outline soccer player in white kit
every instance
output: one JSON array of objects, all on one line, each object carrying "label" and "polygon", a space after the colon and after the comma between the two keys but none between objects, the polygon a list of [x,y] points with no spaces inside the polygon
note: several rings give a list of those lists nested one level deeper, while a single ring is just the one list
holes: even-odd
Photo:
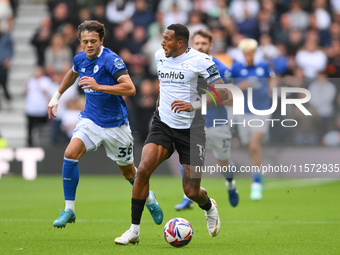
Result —
[{"label": "soccer player in white kit", "polygon": [[[204,162],[205,140],[204,119],[199,110],[200,104],[198,93],[198,79],[202,76],[210,86],[224,83],[215,64],[208,55],[199,52],[193,49],[188,45],[189,37],[189,30],[182,24],[171,24],[163,34],[162,49],[158,50],[155,54],[160,85],[159,105],[154,117],[150,131],[142,151],[141,161],[133,189],[131,214],[132,222],[131,227],[122,236],[115,238],[115,243],[124,245],[138,243],[140,239],[140,222],[145,202],[149,189],[149,180],[154,170],[165,160],[171,156],[175,148],[179,155],[180,162],[184,168],[182,181],[184,193],[201,207],[205,212],[209,234],[215,238],[219,232],[221,222],[218,214],[216,202],[208,197],[206,190],[200,186],[201,178],[201,173],[195,173],[195,166],[203,166]],[[228,89],[216,89],[223,101],[229,97]],[[208,97],[207,104],[213,104],[213,99]]]},{"label": "soccer player in white kit", "polygon": [[[64,161],[62,174],[65,203],[65,209],[57,219],[53,222],[54,227],[62,228],[66,226],[66,223],[72,223],[76,221],[75,208],[75,198],[79,177],[78,161],[86,152],[96,150],[102,143],[106,150],[107,156],[116,162],[124,177],[133,185],[136,177],[136,170],[133,160],[133,139],[128,121],[127,108],[122,96],[131,96],[135,95],[135,87],[129,75],[126,67],[123,61],[118,55],[107,48],[103,47],[105,28],[103,24],[93,20],[88,20],[79,25],[78,29],[80,42],[83,50],[74,57],[74,61],[73,68],[69,70],[58,89],[52,98],[48,106],[48,110],[49,118],[56,117],[56,113],[52,110],[57,110],[59,99],[66,90],[75,83],[76,79],[80,77],[79,85],[84,90],[86,97],[85,109],[80,113],[79,120],[73,134],[73,136],[64,154]],[[158,204],[152,191],[147,194],[148,198],[146,204],[156,224],[161,224],[163,219],[163,214],[162,210]]]},{"label": "soccer player in white kit", "polygon": [[[221,105],[213,105],[207,108],[207,114],[204,116],[205,120],[206,144],[206,149],[212,149],[215,158],[217,159],[218,165],[227,169],[230,167],[235,167],[234,163],[230,159],[231,141],[232,135],[228,124],[214,124],[214,119],[221,119],[228,120],[228,114],[224,104],[231,104],[233,100],[228,100]],[[197,30],[192,37],[192,44],[193,48],[208,55],[213,46],[212,39],[212,34],[206,30]],[[226,180],[225,184],[227,189],[231,206],[236,207],[239,201],[239,197],[234,178],[234,173],[230,172],[223,172],[224,176]],[[230,71],[226,65],[214,57],[210,56],[216,65],[222,78],[225,83],[230,83]],[[175,210],[183,210],[193,208],[193,201],[189,199],[184,194],[184,196],[181,202],[175,206]],[[181,171],[183,174],[183,168],[181,165]],[[205,85],[203,81],[201,85]]]}]

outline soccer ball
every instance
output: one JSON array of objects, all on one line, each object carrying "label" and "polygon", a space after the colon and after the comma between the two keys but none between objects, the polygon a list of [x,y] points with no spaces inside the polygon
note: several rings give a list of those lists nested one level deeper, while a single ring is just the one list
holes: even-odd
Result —
[{"label": "soccer ball", "polygon": [[173,218],[167,222],[164,228],[164,235],[166,242],[175,247],[182,247],[188,244],[192,238],[193,234],[193,229],[190,223],[186,220],[182,218]]}]

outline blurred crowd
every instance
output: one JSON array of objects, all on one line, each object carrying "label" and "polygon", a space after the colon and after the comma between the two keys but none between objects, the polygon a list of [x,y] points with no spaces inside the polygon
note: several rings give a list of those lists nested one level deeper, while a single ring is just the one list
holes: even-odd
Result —
[{"label": "blurred crowd", "polygon": [[[49,99],[67,71],[72,65],[73,56],[80,50],[77,30],[77,26],[82,22],[89,19],[95,19],[106,25],[106,34],[104,45],[122,57],[128,67],[129,73],[137,89],[137,96],[126,98],[130,122],[136,140],[143,142],[147,134],[147,127],[153,112],[158,95],[158,84],[154,53],[160,47],[163,32],[167,26],[173,23],[186,24],[191,34],[198,29],[209,29],[213,35],[213,47],[211,54],[230,67],[234,60],[239,60],[243,57],[237,47],[240,40],[247,37],[256,39],[259,43],[256,59],[265,59],[269,62],[278,80],[278,86],[304,87],[310,91],[312,98],[305,106],[313,116],[304,116],[300,110],[295,107],[283,117],[279,108],[273,115],[273,119],[294,118],[300,123],[296,128],[284,128],[279,125],[271,129],[269,144],[321,145],[335,145],[328,142],[335,139],[326,139],[330,132],[339,136],[340,126],[340,85],[337,80],[340,75],[340,0],[47,0],[49,15],[43,18],[39,27],[31,40],[36,52],[36,71],[27,84],[27,102],[26,112],[29,122],[28,130],[41,123],[46,123],[47,110],[40,106],[35,109],[29,109],[39,96]],[[83,106],[83,92],[76,87],[64,100],[65,106],[59,113],[59,119],[49,122],[52,132],[52,144],[63,141],[60,136],[69,137],[77,119],[73,118]],[[15,4],[8,0],[0,0],[0,22],[8,24],[0,30],[0,46],[5,33],[10,35],[13,21],[1,6],[6,5],[15,10]],[[0,66],[7,66],[2,59],[3,53],[0,53]],[[32,146],[32,141],[28,140],[28,144]]]}]

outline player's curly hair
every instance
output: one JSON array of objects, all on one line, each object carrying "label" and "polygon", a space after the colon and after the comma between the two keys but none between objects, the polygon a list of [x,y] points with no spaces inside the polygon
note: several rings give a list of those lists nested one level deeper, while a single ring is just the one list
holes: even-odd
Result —
[{"label": "player's curly hair", "polygon": [[181,24],[172,24],[167,27],[168,30],[173,30],[175,32],[175,36],[176,40],[182,40],[186,46],[187,44],[188,46],[189,38],[189,31],[187,27]]},{"label": "player's curly hair", "polygon": [[94,31],[98,33],[99,35],[100,40],[105,36],[105,32],[106,33],[104,24],[101,23],[95,20],[86,20],[78,26],[78,34],[79,40],[81,37],[81,33],[87,30],[87,31],[92,32]]}]

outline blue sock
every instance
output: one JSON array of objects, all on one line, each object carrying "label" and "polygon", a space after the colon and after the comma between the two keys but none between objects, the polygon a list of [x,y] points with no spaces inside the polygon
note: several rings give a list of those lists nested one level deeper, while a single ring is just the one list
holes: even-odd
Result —
[{"label": "blue sock", "polygon": [[132,184],[130,185],[134,185],[135,180],[137,175],[137,171],[138,171],[137,167],[135,167],[136,171],[136,173],[133,179],[131,180],[127,180]]},{"label": "blue sock", "polygon": [[77,187],[79,181],[79,177],[78,160],[75,160],[64,158],[63,170],[62,171],[63,182],[64,196],[65,200],[75,200],[75,196]]},{"label": "blue sock", "polygon": [[183,178],[183,173],[184,169],[183,171],[183,165],[182,164],[180,165],[181,171],[181,175]]},{"label": "blue sock", "polygon": [[253,174],[253,182],[256,183],[261,183],[261,173],[260,172],[256,172],[254,173]]}]

